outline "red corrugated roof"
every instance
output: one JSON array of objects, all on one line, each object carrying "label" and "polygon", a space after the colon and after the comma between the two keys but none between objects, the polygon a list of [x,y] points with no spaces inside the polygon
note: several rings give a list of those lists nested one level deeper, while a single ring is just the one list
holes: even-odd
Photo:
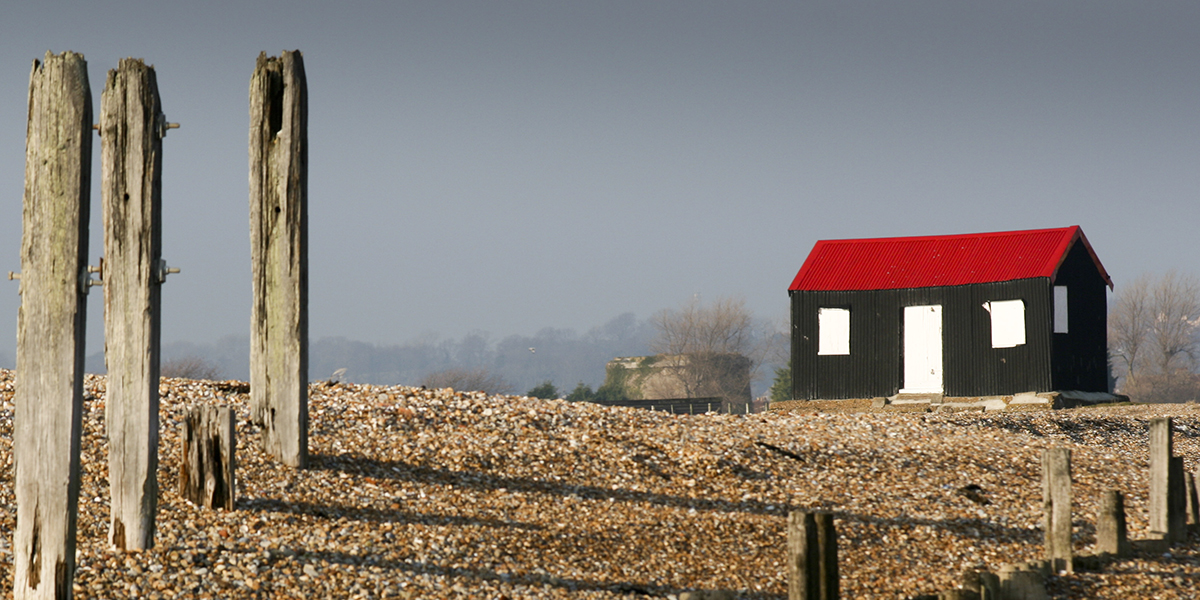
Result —
[{"label": "red corrugated roof", "polygon": [[870,290],[962,285],[1041,277],[1053,279],[1071,247],[1078,241],[1084,244],[1102,276],[1111,288],[1112,283],[1079,226],[1065,228],[939,236],[818,241],[790,286],[789,290]]}]

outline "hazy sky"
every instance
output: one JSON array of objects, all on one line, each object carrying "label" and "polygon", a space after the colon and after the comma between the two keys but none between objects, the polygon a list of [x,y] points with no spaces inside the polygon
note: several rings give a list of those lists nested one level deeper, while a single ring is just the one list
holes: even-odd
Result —
[{"label": "hazy sky", "polygon": [[[0,270],[18,270],[28,79],[31,61],[48,51],[81,51],[88,61],[96,110],[106,71],[129,55],[155,65],[165,114],[183,125],[164,139],[164,257],[184,270],[163,288],[164,341],[205,341],[248,332],[250,288],[248,216],[248,83],[259,51],[302,50],[309,85],[311,334],[396,344],[433,331],[449,338],[480,329],[499,337],[552,326],[585,330],[627,310],[643,318],[692,297],[742,296],[760,317],[785,319],[789,283],[816,239],[936,234],[1081,225],[1118,286],[1144,271],[1197,270],[1200,187],[1200,2],[711,2],[689,1],[519,2],[19,2],[0,7]],[[13,351],[19,298],[15,283],[0,292],[0,353]],[[89,348],[102,347],[102,294],[91,294]],[[99,141],[96,137],[92,212],[99,216]],[[99,219],[92,226],[93,263],[101,255]]]}]

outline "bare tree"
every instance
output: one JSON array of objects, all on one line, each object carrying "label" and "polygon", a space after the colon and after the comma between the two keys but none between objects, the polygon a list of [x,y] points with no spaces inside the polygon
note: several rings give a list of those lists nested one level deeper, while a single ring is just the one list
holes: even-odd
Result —
[{"label": "bare tree", "polygon": [[1141,274],[1129,285],[1117,293],[1108,318],[1108,335],[1110,356],[1127,379],[1136,377],[1139,360],[1143,355],[1149,340],[1152,321],[1150,303],[1151,278],[1145,274]]},{"label": "bare tree", "polygon": [[452,368],[426,375],[421,381],[421,385],[431,389],[450,388],[459,391],[480,391],[490,394],[513,394],[513,387],[503,377],[489,373],[486,369],[480,368],[465,369],[459,368]]},{"label": "bare tree", "polygon": [[1195,365],[1197,351],[1200,347],[1200,341],[1197,337],[1197,328],[1200,324],[1200,284],[1194,276],[1180,274],[1171,270],[1159,279],[1150,290],[1153,313],[1151,329],[1157,369],[1160,373],[1169,373],[1178,369],[1192,369]]},{"label": "bare tree", "polygon": [[1179,402],[1197,399],[1200,395],[1200,380],[1194,372],[1200,352],[1200,284],[1194,276],[1171,272],[1156,277],[1143,275],[1118,293],[1109,316],[1110,355],[1119,376],[1123,377],[1121,391],[1135,400],[1149,402]]},{"label": "bare tree", "polygon": [[197,356],[186,356],[165,361],[160,365],[160,376],[163,377],[199,380],[217,380],[221,373],[219,367]]},{"label": "bare tree", "polygon": [[733,402],[745,402],[749,397],[750,383],[761,361],[754,321],[743,299],[720,298],[710,304],[704,304],[696,297],[681,307],[662,311],[651,319],[658,333],[650,347],[656,353],[675,357],[672,371],[689,398],[720,397]]}]

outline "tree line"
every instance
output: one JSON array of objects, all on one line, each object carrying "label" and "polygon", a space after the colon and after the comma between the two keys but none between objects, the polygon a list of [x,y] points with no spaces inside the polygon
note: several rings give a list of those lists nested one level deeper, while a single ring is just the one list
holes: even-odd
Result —
[{"label": "tree line", "polygon": [[1116,291],[1110,306],[1108,324],[1109,357],[1117,391],[1138,402],[1186,402],[1200,400],[1200,376],[1196,373],[1200,356],[1200,282],[1194,276],[1172,271],[1164,274],[1143,274]]},{"label": "tree line", "polygon": [[[725,396],[725,388],[740,389],[747,385],[758,385],[760,393],[770,381],[762,381],[763,365],[773,368],[785,362],[786,336],[779,328],[754,317],[740,299],[721,298],[706,304],[695,298],[677,308],[664,310],[643,321],[630,312],[618,316],[582,334],[569,329],[545,328],[532,335],[511,335],[497,341],[485,332],[472,332],[458,339],[440,339],[432,335],[405,344],[379,345],[336,337],[319,339],[310,344],[310,379],[386,385],[397,384],[570,399],[575,400],[617,399],[624,391],[606,379],[606,365],[614,358],[662,353],[695,355],[697,368],[687,371],[683,384],[691,397]],[[208,345],[180,342],[163,345],[162,376],[213,379],[246,379],[249,342],[246,336],[228,336]],[[723,381],[714,369],[698,368],[717,361],[704,359],[726,353],[742,354],[751,360],[750,381]],[[103,357],[98,355],[87,364],[88,372],[103,372]]]}]

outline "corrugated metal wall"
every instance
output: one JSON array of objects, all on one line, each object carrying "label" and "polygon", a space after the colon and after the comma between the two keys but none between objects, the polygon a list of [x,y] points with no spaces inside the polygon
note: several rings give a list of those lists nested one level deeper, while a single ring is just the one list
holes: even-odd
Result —
[{"label": "corrugated metal wall", "polygon": [[1109,371],[1107,349],[1107,305],[1106,284],[1083,244],[1077,243],[1069,252],[1059,269],[1055,284],[1068,286],[1068,332],[1064,334],[1053,334],[1053,389],[1098,392],[1109,392]]},{"label": "corrugated metal wall", "polygon": [[[870,398],[897,394],[902,384],[903,310],[905,306],[940,304],[943,308],[943,373],[946,396],[975,396],[1051,390],[1052,287],[1048,278],[1043,277],[1004,282],[958,286],[872,291],[792,291],[792,357],[794,398],[804,399]],[[1024,299],[1026,315],[1026,344],[1011,348],[991,348],[990,315],[982,306],[987,301]],[[827,356],[817,355],[817,309],[823,307],[849,308],[851,322],[850,355]]]}]

